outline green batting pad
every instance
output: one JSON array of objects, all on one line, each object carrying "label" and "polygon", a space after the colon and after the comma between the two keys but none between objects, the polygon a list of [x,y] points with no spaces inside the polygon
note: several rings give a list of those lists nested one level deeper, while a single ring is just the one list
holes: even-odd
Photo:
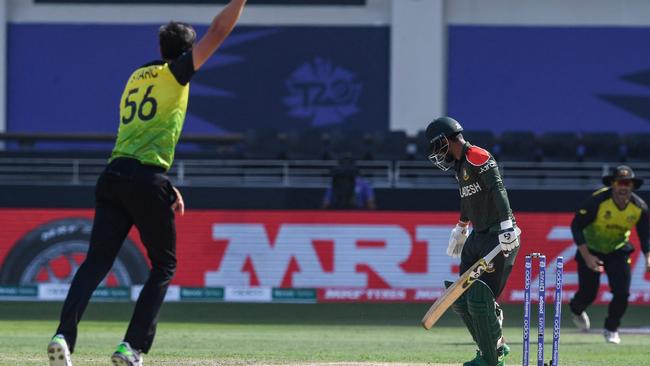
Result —
[{"label": "green batting pad", "polygon": [[498,341],[503,334],[496,315],[495,299],[491,290],[484,282],[477,280],[466,292],[468,308],[473,324],[477,334],[477,343],[482,354],[482,358],[490,365],[497,365],[499,361],[499,357],[496,346]]},{"label": "green batting pad", "polygon": [[[469,312],[466,294],[463,294],[453,303],[451,307],[454,312],[459,315],[461,319],[466,326],[470,333],[475,343],[478,344],[477,336],[477,332],[474,326],[471,316]],[[450,287],[454,283],[449,281],[444,282],[446,288]]]}]

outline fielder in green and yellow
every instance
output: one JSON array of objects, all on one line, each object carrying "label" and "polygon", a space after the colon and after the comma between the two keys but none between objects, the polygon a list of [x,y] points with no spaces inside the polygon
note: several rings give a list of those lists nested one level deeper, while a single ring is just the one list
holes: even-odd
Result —
[{"label": "fielder in green and yellow", "polygon": [[125,336],[111,357],[112,364],[118,366],[143,366],[143,354],[147,354],[153,343],[160,308],[176,269],[176,242],[175,213],[184,214],[184,204],[181,194],[171,183],[166,173],[173,164],[175,148],[181,134],[187,108],[190,82],[193,76],[231,33],[244,7],[246,0],[231,0],[213,20],[205,35],[196,43],[196,31],[188,24],[173,21],[160,27],[158,35],[161,59],[138,67],[128,79],[120,101],[120,116],[117,140],[107,166],[98,179],[95,192],[96,209],[87,256],[75,274],[62,309],[58,328],[47,349],[50,366],[72,366],[71,354],[76,344],[78,324],[94,291],[110,270],[130,229],[136,225],[151,264],[150,274],[140,293]]},{"label": "fielder in green and yellow", "polygon": [[622,165],[615,168],[610,174],[602,178],[605,187],[593,193],[577,211],[571,225],[573,237],[578,249],[575,258],[577,263],[579,288],[569,303],[574,324],[582,331],[589,331],[590,321],[586,311],[596,298],[600,287],[600,278],[603,271],[607,274],[609,287],[612,294],[604,324],[603,334],[606,342],[616,344],[621,342],[618,329],[628,305],[631,281],[631,255],[635,248],[629,240],[632,228],[636,228],[643,257],[645,269],[650,273],[650,228],[648,206],[634,191],[643,184],[643,180],[635,176],[634,171],[628,166]]},{"label": "fielder in green and yellow", "polygon": [[[449,117],[441,117],[430,123],[426,130],[426,137],[430,144],[430,153],[429,158],[439,169],[446,170],[453,168],[459,186],[460,204],[460,220],[452,231],[447,250],[448,255],[461,258],[460,273],[464,272],[480,259],[493,250],[495,246],[500,245],[503,251],[494,259],[488,268],[470,288],[451,307],[462,319],[479,349],[475,358],[465,363],[464,366],[503,366],[509,349],[502,334],[503,313],[496,301],[504,288],[513,266],[519,247],[519,237],[520,231],[515,222],[504,185],[496,162],[489,152],[464,140],[462,133],[463,129],[457,121]],[[472,227],[471,234],[469,230],[470,223]]]}]

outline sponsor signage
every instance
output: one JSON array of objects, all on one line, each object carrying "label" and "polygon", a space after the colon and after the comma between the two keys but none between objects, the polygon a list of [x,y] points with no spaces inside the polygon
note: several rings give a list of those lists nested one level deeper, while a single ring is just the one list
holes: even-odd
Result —
[{"label": "sponsor signage", "polygon": [[[167,292],[165,295],[164,301],[169,302],[175,302],[180,301],[181,297],[181,291],[179,286],[174,285],[170,285],[167,290]],[[143,286],[141,285],[137,285],[130,288],[130,297],[132,301],[136,301],[142,290]]]},{"label": "sponsor signage", "polygon": [[0,285],[0,298],[14,298],[21,299],[32,298],[36,298],[38,294],[38,290],[37,286],[4,286]]},{"label": "sponsor signage", "polygon": [[274,288],[272,292],[272,301],[275,302],[316,302],[317,298],[317,290],[313,289],[295,289],[291,288],[287,289],[283,288]]},{"label": "sponsor signage", "polygon": [[217,288],[187,287],[183,287],[180,291],[180,297],[181,301],[220,301],[224,299],[224,288]]},{"label": "sponsor signage", "polygon": [[[166,301],[307,302],[430,302],[441,296],[444,281],[459,277],[459,260],[445,255],[449,233],[458,218],[456,212],[382,212],[195,210],[177,219],[178,255],[177,271]],[[65,297],[68,285],[60,283],[71,280],[73,267],[67,257],[82,260],[86,252],[83,246],[66,247],[66,239],[75,238],[77,244],[88,239],[89,233],[78,231],[48,237],[58,221],[92,220],[92,210],[28,209],[0,209],[0,219],[4,223],[0,237],[0,291],[16,293],[16,286],[38,286],[38,299],[59,301]],[[565,257],[563,298],[566,303],[577,289],[577,265],[573,259],[576,249],[570,232],[571,213],[519,213],[516,219],[523,231],[521,253],[543,252],[548,260],[547,286],[553,289],[556,257]],[[123,298],[125,289],[134,285],[129,296],[133,301],[141,289],[131,263],[146,263],[146,254],[135,228],[128,237],[132,247],[131,257],[120,258],[105,281],[110,290],[101,289],[95,298]],[[631,255],[632,280],[630,303],[650,305],[650,275],[646,271],[640,249]],[[523,298],[524,271],[522,259],[517,261],[499,302],[520,303]],[[596,302],[605,303],[612,298],[604,275]],[[49,246],[39,250],[32,246],[34,238],[45,238]],[[539,275],[534,270],[531,286],[535,292]],[[634,232],[631,241],[638,249],[638,241]],[[553,291],[547,291],[548,301],[552,301]]]},{"label": "sponsor signage", "polygon": [[237,286],[229,286],[225,288],[225,300],[231,302],[271,302],[272,298],[272,289],[267,287],[259,287]]},{"label": "sponsor signage", "polygon": [[375,289],[333,288],[327,288],[325,289],[319,289],[318,298],[318,302],[434,302],[442,293],[443,289]]},{"label": "sponsor signage", "polygon": [[119,300],[128,301],[130,298],[131,289],[128,287],[103,287],[98,289],[93,293],[92,300]]},{"label": "sponsor signage", "polygon": [[64,300],[67,294],[69,288],[69,284],[52,284],[47,283],[43,284],[38,284],[38,299],[46,301],[59,301]]}]

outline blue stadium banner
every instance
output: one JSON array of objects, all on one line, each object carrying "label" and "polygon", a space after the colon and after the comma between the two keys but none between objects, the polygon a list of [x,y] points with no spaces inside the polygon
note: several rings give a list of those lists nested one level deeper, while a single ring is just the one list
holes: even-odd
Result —
[{"label": "blue stadium banner", "polygon": [[[337,128],[371,131],[388,130],[389,62],[389,30],[388,26],[366,27],[251,27],[237,27],[217,52],[192,79],[188,112],[184,132],[189,133],[213,134],[272,128],[280,131]],[[13,22],[8,29],[8,132],[113,133],[117,132],[119,117],[118,104],[126,81],[132,71],[158,57],[157,25],[18,24]],[[205,32],[206,26],[196,28],[200,36]]]},{"label": "blue stadium banner", "polygon": [[646,132],[650,130],[650,46],[650,28],[618,27],[537,27],[499,26],[450,26],[449,32],[448,85],[448,114],[457,118],[467,130],[515,131],[530,130],[537,132],[558,131],[577,132]]}]

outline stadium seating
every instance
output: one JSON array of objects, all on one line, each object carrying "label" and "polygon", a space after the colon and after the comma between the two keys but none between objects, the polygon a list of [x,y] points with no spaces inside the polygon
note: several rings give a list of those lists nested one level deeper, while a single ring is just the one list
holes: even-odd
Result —
[{"label": "stadium seating", "polygon": [[292,131],[288,134],[287,149],[289,152],[288,157],[293,159],[308,160],[326,160],[331,159],[330,144],[329,136],[323,134],[323,132],[319,129],[310,129],[305,131]]},{"label": "stadium seating", "polygon": [[[211,140],[181,139],[176,152],[176,159],[265,160],[333,160],[344,154],[350,155],[358,160],[418,161],[427,159],[429,145],[423,129],[410,135],[403,131],[383,131],[369,132],[356,129],[310,129],[283,131],[268,129],[246,131],[241,141],[217,142]],[[579,134],[571,132],[547,132],[537,135],[531,131],[507,131],[498,136],[490,131],[469,131],[463,133],[466,140],[489,151],[498,161],[591,162],[650,162],[650,133],[633,133],[622,135],[612,132],[596,132]],[[81,144],[75,141],[61,142],[40,142],[27,145],[7,142],[7,149],[0,151],[0,157],[35,157],[92,158],[107,159],[114,144],[101,142]]]},{"label": "stadium seating", "polygon": [[608,162],[621,161],[623,157],[622,154],[622,142],[619,135],[613,132],[594,132],[590,133],[582,133],[582,143],[585,149],[584,161],[606,161]]},{"label": "stadium seating", "polygon": [[463,132],[464,138],[472,144],[483,148],[487,150],[493,154],[495,154],[495,145],[497,145],[497,141],[496,137],[493,132],[489,131],[480,130],[478,131],[469,131]]},{"label": "stadium seating", "polygon": [[277,130],[271,129],[264,129],[266,130],[252,131],[248,131],[245,135],[245,151],[244,156],[248,159],[288,159],[288,143],[287,145],[288,135],[285,133],[281,134]]},{"label": "stadium seating", "polygon": [[577,134],[570,132],[547,132],[540,135],[537,141],[542,157],[543,161],[575,161],[580,160],[579,156],[581,141]]},{"label": "stadium seating", "polygon": [[372,157],[376,160],[404,160],[408,158],[407,148],[409,144],[409,138],[404,131],[389,131],[385,132],[378,132],[373,135],[375,142],[374,146],[376,147]]},{"label": "stadium seating", "polygon": [[540,149],[538,147],[535,134],[529,131],[514,131],[512,132],[504,132],[499,139],[499,145],[500,147],[498,159],[504,161],[538,161],[542,158]]},{"label": "stadium seating", "polygon": [[623,137],[626,155],[627,160],[634,162],[650,162],[650,133],[634,133],[632,134],[628,134]]}]

